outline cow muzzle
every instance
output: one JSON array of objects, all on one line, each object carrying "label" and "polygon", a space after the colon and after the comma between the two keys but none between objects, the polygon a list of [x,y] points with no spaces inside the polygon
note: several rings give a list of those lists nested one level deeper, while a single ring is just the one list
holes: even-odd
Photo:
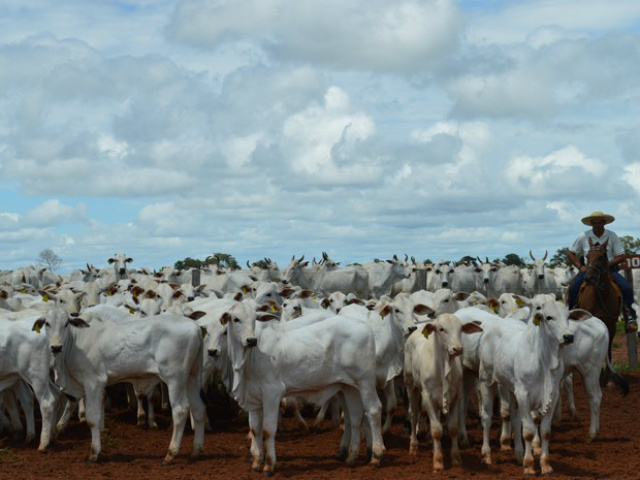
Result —
[{"label": "cow muzzle", "polygon": [[217,357],[219,354],[219,350],[217,349],[208,349],[208,356],[213,357]]},{"label": "cow muzzle", "polygon": [[51,351],[53,354],[57,354],[61,352],[62,350],[62,346],[60,345],[52,345],[51,347]]},{"label": "cow muzzle", "polygon": [[248,338],[246,341],[246,346],[249,347],[253,347],[257,346],[258,340],[257,338]]},{"label": "cow muzzle", "polygon": [[574,335],[572,334],[566,334],[564,335],[563,336],[563,344],[565,345],[569,345],[573,343],[574,339]]}]

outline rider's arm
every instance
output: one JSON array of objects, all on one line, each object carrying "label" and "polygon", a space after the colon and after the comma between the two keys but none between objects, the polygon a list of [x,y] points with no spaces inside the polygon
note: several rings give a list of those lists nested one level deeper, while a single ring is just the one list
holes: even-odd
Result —
[{"label": "rider's arm", "polygon": [[576,254],[577,253],[571,252],[573,251],[568,251],[567,257],[572,264],[582,272],[586,272],[586,267],[581,264],[580,260]]}]

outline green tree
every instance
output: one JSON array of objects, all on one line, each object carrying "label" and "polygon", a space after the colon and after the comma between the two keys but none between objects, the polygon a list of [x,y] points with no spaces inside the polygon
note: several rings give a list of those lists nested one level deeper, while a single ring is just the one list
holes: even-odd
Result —
[{"label": "green tree", "polygon": [[522,258],[518,255],[514,253],[510,253],[505,256],[502,260],[503,263],[507,265],[514,265],[520,267],[525,267],[526,265],[524,259]]},{"label": "green tree", "polygon": [[189,268],[199,268],[203,266],[207,262],[188,257],[183,260],[176,261],[173,267],[177,270],[185,270]]},{"label": "green tree", "polygon": [[554,255],[552,257],[549,262],[549,263],[553,265],[564,264],[569,264],[568,255],[569,248],[567,247],[563,247],[559,249],[558,249]]},{"label": "green tree", "polygon": [[55,253],[52,249],[45,249],[40,252],[38,256],[37,263],[43,267],[48,268],[51,272],[55,272],[60,266],[62,262],[62,258]]},{"label": "green tree", "polygon": [[229,268],[232,270],[237,270],[241,269],[235,258],[229,254],[220,253],[216,253],[211,256],[207,257],[206,263],[210,264],[217,265],[221,268]]},{"label": "green tree", "polygon": [[626,254],[637,254],[640,250],[640,239],[636,239],[629,235],[619,237],[624,248]]},{"label": "green tree", "polygon": [[470,264],[474,264],[472,263],[476,262],[476,258],[472,257],[473,256],[465,255],[467,256],[463,256],[456,264],[457,265],[466,264],[464,263]]}]

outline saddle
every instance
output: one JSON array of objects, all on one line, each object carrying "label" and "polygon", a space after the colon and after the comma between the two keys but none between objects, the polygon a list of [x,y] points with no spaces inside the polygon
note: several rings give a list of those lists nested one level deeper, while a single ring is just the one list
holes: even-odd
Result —
[{"label": "saddle", "polygon": [[[625,306],[623,300],[622,292],[619,286],[612,277],[609,280],[612,285],[615,292],[619,300],[620,306],[620,312],[624,312]],[[583,291],[587,284],[583,281],[579,289],[578,294],[576,300],[576,305],[579,305],[581,296]],[[568,293],[569,289],[565,293],[565,303],[568,303]],[[574,277],[569,284],[569,288],[576,278],[576,277]]]}]

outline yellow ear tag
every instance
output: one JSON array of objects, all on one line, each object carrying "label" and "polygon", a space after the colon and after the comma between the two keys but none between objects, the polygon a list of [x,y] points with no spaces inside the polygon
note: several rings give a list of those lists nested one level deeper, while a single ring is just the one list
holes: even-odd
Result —
[{"label": "yellow ear tag", "polygon": [[490,308],[491,312],[494,312],[492,313],[497,314],[496,308],[494,304],[490,304]]},{"label": "yellow ear tag", "polygon": [[425,339],[428,339],[429,337],[429,331],[425,329],[424,331],[423,329],[423,335]]},{"label": "yellow ear tag", "polygon": [[42,300],[45,302],[48,302],[49,298],[47,294],[45,294],[42,296]]},{"label": "yellow ear tag", "polygon": [[247,289],[248,288],[244,287],[242,289],[243,294],[247,294]]},{"label": "yellow ear tag", "polygon": [[134,314],[135,312],[136,311],[132,308],[130,308],[129,311],[130,314]]},{"label": "yellow ear tag", "polygon": [[318,298],[314,296],[313,299],[315,301],[319,300],[318,299]]},{"label": "yellow ear tag", "polygon": [[536,327],[539,327],[541,323],[541,321],[539,317],[537,315],[535,318],[534,316],[533,322]]},{"label": "yellow ear tag", "polygon": [[386,316],[388,315],[384,312],[383,312],[379,315],[381,315],[381,319],[384,321]]},{"label": "yellow ear tag", "polygon": [[271,311],[273,312],[277,312],[277,310],[274,305],[271,305]]},{"label": "yellow ear tag", "polygon": [[37,324],[34,329],[35,332],[39,334],[41,333],[41,328],[40,324]]},{"label": "yellow ear tag", "polygon": [[516,301],[517,306],[520,308],[522,308],[524,305],[523,301],[519,298],[517,298]]},{"label": "yellow ear tag", "polygon": [[110,290],[108,293],[109,298],[110,297],[113,296],[113,292]]}]

